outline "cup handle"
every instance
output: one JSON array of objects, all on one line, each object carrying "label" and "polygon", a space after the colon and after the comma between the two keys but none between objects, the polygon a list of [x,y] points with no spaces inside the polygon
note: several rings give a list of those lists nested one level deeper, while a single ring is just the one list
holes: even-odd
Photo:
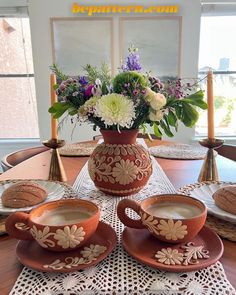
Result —
[{"label": "cup handle", "polygon": [[7,231],[9,235],[17,239],[24,240],[33,240],[33,238],[31,234],[28,230],[21,230],[16,227],[16,223],[22,223],[26,225],[26,226],[28,225],[28,221],[29,215],[25,213],[21,212],[16,212],[7,217],[5,225]]},{"label": "cup handle", "polygon": [[140,229],[145,228],[141,221],[141,219],[135,220],[131,218],[128,216],[127,215],[125,211],[126,208],[129,208],[133,210],[139,215],[140,215],[140,207],[139,203],[133,200],[129,199],[124,199],[120,201],[117,207],[117,214],[119,218],[123,224],[129,227],[134,228]]}]

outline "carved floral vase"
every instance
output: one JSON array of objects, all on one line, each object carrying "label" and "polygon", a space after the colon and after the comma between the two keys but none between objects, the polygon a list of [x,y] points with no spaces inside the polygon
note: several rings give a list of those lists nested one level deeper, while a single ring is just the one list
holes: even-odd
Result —
[{"label": "carved floral vase", "polygon": [[89,174],[96,187],[107,194],[117,196],[126,196],[134,194],[141,190],[147,183],[152,173],[152,162],[148,151],[142,146],[136,143],[137,134],[139,130],[124,130],[120,132],[109,130],[100,130],[104,139],[104,143],[100,144],[94,151],[90,157],[88,164]]}]

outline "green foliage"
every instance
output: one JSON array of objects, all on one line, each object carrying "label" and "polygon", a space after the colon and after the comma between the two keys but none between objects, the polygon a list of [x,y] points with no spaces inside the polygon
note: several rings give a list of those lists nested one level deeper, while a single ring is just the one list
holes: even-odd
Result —
[{"label": "green foliage", "polygon": [[[155,134],[159,134],[161,128],[165,133],[168,137],[173,137],[173,134],[170,127],[174,127],[177,132],[178,128],[178,120],[182,122],[186,126],[191,128],[195,125],[199,117],[198,110],[197,112],[196,107],[203,109],[207,109],[207,104],[203,101],[204,95],[203,91],[201,90],[195,93],[188,96],[182,99],[172,99],[174,98],[169,99],[165,107],[166,111],[164,116],[161,121],[154,124],[154,130]],[[156,128],[156,133],[155,131]]]},{"label": "green foliage", "polygon": [[49,113],[53,114],[53,118],[57,119],[61,117],[67,110],[68,114],[72,116],[77,114],[78,112],[78,110],[72,105],[68,103],[64,102],[59,102],[55,103],[48,109]]},{"label": "green foliage", "polygon": [[118,74],[113,80],[113,91],[116,93],[128,95],[128,96],[133,97],[134,95],[134,90],[136,90],[138,94],[139,93],[148,86],[148,82],[146,77],[139,73],[134,71],[128,71]]},{"label": "green foliage", "polygon": [[161,138],[162,137],[162,133],[160,129],[159,128],[158,124],[156,123],[154,123],[153,126],[153,128],[155,136],[158,136],[156,137]]},{"label": "green foliage", "polygon": [[[163,133],[170,137],[174,137],[173,132],[178,130],[179,121],[188,127],[194,126],[198,119],[199,115],[199,109],[207,110],[207,103],[203,100],[204,92],[200,90],[190,95],[187,94],[194,89],[192,84],[191,88],[185,86],[180,83],[180,79],[172,82],[168,81],[164,84],[157,78],[142,74],[135,71],[126,71],[119,73],[112,81],[111,72],[107,64],[103,63],[100,68],[88,64],[83,68],[86,73],[88,84],[77,83],[79,78],[71,78],[63,74],[55,63],[51,68],[56,75],[58,83],[64,82],[59,86],[58,84],[54,85],[54,90],[57,90],[59,101],[49,108],[49,111],[56,119],[65,114],[68,116],[81,116],[94,125],[94,128],[98,127],[102,129],[118,130],[116,125],[107,126],[101,118],[96,116],[93,108],[87,110],[84,107],[85,115],[83,112],[83,106],[86,102],[95,92],[90,93],[91,83],[93,86],[98,78],[101,82],[101,90],[100,94],[104,95],[113,92],[127,96],[133,101],[135,114],[131,129],[143,128],[143,132],[147,133],[147,129],[146,124],[150,124],[153,128],[154,134],[161,139]],[[156,122],[150,121],[150,100],[144,96],[147,87],[151,88],[154,92],[163,94],[166,98],[167,102],[165,106],[152,112],[156,111],[156,118],[163,118]],[[225,97],[215,97],[215,109],[222,107],[225,103]],[[232,107],[227,110],[230,116]],[[100,86],[96,84],[93,90]],[[154,101],[159,97],[154,95]],[[226,121],[230,120],[228,115]],[[169,91],[173,88],[173,92]],[[125,126],[123,129],[127,129]]]},{"label": "green foliage", "polygon": [[95,84],[96,79],[100,79],[100,80],[102,83],[102,92],[103,94],[107,94],[108,93],[108,89],[111,83],[112,78],[111,75],[111,71],[109,67],[106,63],[102,63],[101,66],[101,68],[99,69],[95,66],[88,64],[84,67],[83,68],[86,73],[86,75],[88,79],[89,84]]},{"label": "green foliage", "polygon": [[[64,74],[63,73],[56,64],[52,64],[54,65],[49,68],[51,69],[54,74],[55,72],[56,78],[57,76],[58,83],[60,83],[65,80],[68,79],[68,76]],[[55,88],[57,86],[54,86],[54,90]]]}]

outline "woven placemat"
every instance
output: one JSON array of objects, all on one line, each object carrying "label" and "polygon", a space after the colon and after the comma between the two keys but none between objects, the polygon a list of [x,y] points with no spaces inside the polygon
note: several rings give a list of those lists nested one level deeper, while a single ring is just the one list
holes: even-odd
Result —
[{"label": "woven placemat", "polygon": [[[50,182],[54,182],[58,183],[63,186],[65,190],[64,194],[62,198],[73,198],[77,196],[77,194],[73,188],[69,185],[68,184],[57,181],[54,181],[46,180]],[[7,234],[6,231],[5,227],[5,223],[7,216],[5,215],[0,215],[0,235]],[[21,180],[13,179],[15,180],[10,180],[0,181],[0,184],[15,183],[19,181],[22,181],[22,178]],[[35,181],[37,181],[37,179],[32,180]]]},{"label": "woven placemat", "polygon": [[84,156],[90,156],[94,150],[97,146],[97,143],[93,142],[94,143],[77,143],[67,144],[61,148],[59,150],[60,155],[63,156],[69,156],[73,157]]},{"label": "woven placemat", "polygon": [[207,226],[213,230],[220,236],[231,241],[236,242],[236,224],[231,223],[227,221],[222,220],[214,216],[210,215],[208,215],[206,223]]},{"label": "woven placemat", "polygon": [[[150,148],[149,147],[149,151],[153,156],[161,158],[172,159],[191,160],[195,160],[204,159],[207,152],[207,148],[200,146],[196,145],[180,144],[172,144],[170,145],[164,145],[154,146]],[[217,151],[214,151],[215,156],[217,155]]]}]

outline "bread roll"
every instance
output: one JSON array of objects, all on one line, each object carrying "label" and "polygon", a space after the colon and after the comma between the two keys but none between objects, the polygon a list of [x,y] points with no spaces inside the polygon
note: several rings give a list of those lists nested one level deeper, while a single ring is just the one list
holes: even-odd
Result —
[{"label": "bread roll", "polygon": [[236,185],[231,185],[233,186],[227,186],[220,189],[216,191],[213,195],[213,199],[215,200],[215,204],[220,208],[230,213],[235,214],[236,214]]},{"label": "bread roll", "polygon": [[45,200],[47,196],[47,192],[38,184],[31,181],[22,181],[24,182],[19,182],[15,184],[14,184],[5,190],[2,195],[2,203],[5,207],[18,208],[22,208],[32,206],[37,204],[40,203]]}]

